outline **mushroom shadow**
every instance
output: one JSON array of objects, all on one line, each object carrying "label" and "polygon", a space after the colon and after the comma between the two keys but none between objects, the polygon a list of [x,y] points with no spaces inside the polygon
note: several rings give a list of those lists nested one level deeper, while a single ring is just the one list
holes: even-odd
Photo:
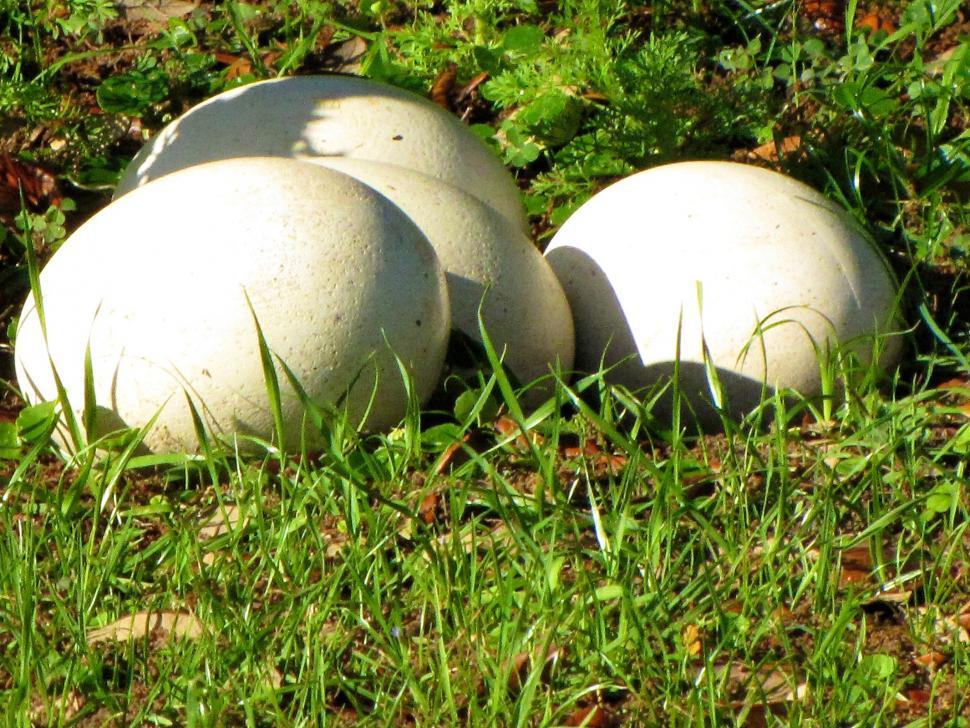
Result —
[{"label": "mushroom shadow", "polygon": [[[722,429],[722,413],[738,421],[776,393],[761,380],[746,376],[721,366],[708,367],[705,362],[681,358],[646,362],[641,361],[636,341],[615,291],[604,271],[594,259],[577,247],[565,246],[548,250],[546,257],[558,276],[573,310],[577,342],[575,369],[583,375],[604,370],[606,382],[622,386],[645,399],[664,388],[650,412],[664,423],[673,420],[675,387],[669,386],[677,375],[681,402],[680,413],[682,418],[694,418],[702,429],[709,432]],[[712,383],[721,394],[717,399],[712,393]]]}]

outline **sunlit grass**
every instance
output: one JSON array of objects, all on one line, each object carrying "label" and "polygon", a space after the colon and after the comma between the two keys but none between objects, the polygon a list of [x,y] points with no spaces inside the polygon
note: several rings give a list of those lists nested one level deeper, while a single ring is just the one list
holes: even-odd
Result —
[{"label": "sunlit grass", "polygon": [[[54,167],[68,195],[80,199],[111,183],[133,151],[131,119],[153,131],[186,105],[240,82],[331,67],[333,48],[356,37],[364,41],[363,73],[425,93],[453,62],[458,90],[485,70],[489,77],[453,104],[521,178],[535,232],[546,237],[584,198],[621,174],[659,162],[701,157],[746,159],[763,144],[797,137],[796,153],[752,157],[817,185],[865,225],[904,283],[900,314],[908,327],[902,364],[883,378],[839,352],[820,353],[829,399],[775,396],[743,422],[723,418],[724,435],[700,434],[686,408],[659,417],[660,392],[629,393],[596,374],[575,380],[551,372],[538,407],[504,373],[488,338],[478,380],[449,387],[437,410],[421,412],[413,400],[401,427],[384,434],[362,433],[345,417],[307,402],[306,426],[321,434],[319,452],[277,436],[241,455],[198,425],[199,455],[152,456],[134,452],[142,432],[91,439],[95,401],[82,402],[60,457],[50,441],[59,404],[38,405],[0,423],[0,711],[11,724],[250,725],[544,725],[705,725],[961,725],[970,715],[967,463],[970,459],[966,242],[968,166],[966,48],[942,55],[938,41],[957,20],[958,2],[912,2],[894,16],[895,30],[816,33],[796,3],[678,3],[566,2],[557,6],[473,1],[414,7],[382,2],[344,8],[316,2],[233,4],[177,15],[136,39],[140,61],[119,53],[108,3],[69,3],[67,16],[46,2],[11,9],[0,21],[0,104],[29,139],[20,158]],[[80,218],[67,208],[16,210],[0,243],[0,313],[37,288],[37,269]],[[260,339],[269,407],[300,386]],[[116,640],[110,636],[147,614],[152,634]],[[91,59],[104,59],[103,77],[73,71]],[[850,20],[867,10],[848,2]]]}]

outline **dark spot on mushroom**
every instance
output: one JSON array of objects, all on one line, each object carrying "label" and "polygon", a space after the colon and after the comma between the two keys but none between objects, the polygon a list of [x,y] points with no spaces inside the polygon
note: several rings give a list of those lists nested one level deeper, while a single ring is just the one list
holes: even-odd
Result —
[{"label": "dark spot on mushroom", "polygon": [[392,140],[397,141],[403,140],[403,135],[402,135],[399,134],[392,137]]}]

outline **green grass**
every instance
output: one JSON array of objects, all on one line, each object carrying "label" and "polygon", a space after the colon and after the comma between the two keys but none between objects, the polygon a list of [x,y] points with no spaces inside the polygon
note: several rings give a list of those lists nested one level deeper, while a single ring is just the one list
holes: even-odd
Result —
[{"label": "green grass", "polygon": [[[411,410],[399,429],[385,435],[363,435],[332,412],[310,412],[325,431],[326,448],[312,457],[228,457],[212,443],[200,456],[137,456],[130,432],[99,458],[84,446],[65,463],[50,446],[54,406],[22,407],[10,393],[0,400],[0,712],[13,725],[212,725],[341,724],[389,725],[607,725],[966,725],[970,720],[970,541],[967,530],[970,447],[970,322],[966,290],[970,137],[965,130],[970,86],[969,27],[952,0],[890,4],[891,33],[847,26],[816,33],[816,18],[796,4],[657,3],[482,1],[404,5],[381,0],[348,7],[318,2],[227,3],[139,26],[107,2],[0,3],[0,103],[8,153],[50,169],[71,203],[17,200],[0,243],[0,321],[10,331],[1,353],[7,375],[16,314],[41,262],[98,206],[141,140],[189,105],[230,86],[266,76],[333,69],[340,44],[363,39],[362,73],[425,93],[455,64],[452,105],[519,176],[537,239],[544,241],[581,201],[620,175],[654,164],[691,158],[746,159],[787,172],[820,188],[863,222],[904,282],[903,314],[912,329],[901,366],[880,380],[833,366],[831,388],[847,395],[828,407],[776,398],[745,423],[726,422],[725,434],[700,436],[690,421],[662,422],[645,399],[609,386],[598,376],[557,384],[550,401],[532,413],[495,364],[434,411]],[[157,615],[151,635],[116,641],[104,629],[147,611]],[[796,151],[778,156],[751,150],[797,136]],[[294,383],[267,377],[270,404]],[[460,90],[484,70],[489,77],[462,97]],[[850,21],[873,10],[847,3]],[[265,371],[273,374],[272,352],[262,346]]]}]

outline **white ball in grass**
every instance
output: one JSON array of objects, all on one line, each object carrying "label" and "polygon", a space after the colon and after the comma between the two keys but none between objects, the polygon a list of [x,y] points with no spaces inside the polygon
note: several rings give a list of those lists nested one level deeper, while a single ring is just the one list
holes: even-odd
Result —
[{"label": "white ball in grass", "polygon": [[521,231],[528,231],[520,194],[514,180],[494,153],[452,114],[416,94],[378,82],[352,76],[318,75],[268,80],[226,91],[201,103],[170,123],[142,148],[129,165],[116,188],[116,197],[173,171],[208,161],[245,156],[280,156],[320,163],[329,158],[362,159],[406,167],[458,188],[485,202]]},{"label": "white ball in grass", "polygon": [[404,167],[356,159],[330,158],[320,162],[356,178],[385,195],[414,221],[434,247],[448,281],[452,326],[477,341],[481,341],[478,319],[480,306],[485,327],[496,350],[505,354],[504,362],[522,384],[529,384],[558,366],[568,372],[573,365],[574,339],[572,315],[559,281],[546,261],[528,237],[488,206],[464,191]]},{"label": "white ball in grass", "polygon": [[737,416],[759,404],[763,389],[790,388],[810,397],[823,391],[818,354],[833,344],[845,345],[865,363],[874,350],[881,352],[879,364],[889,366],[901,350],[894,310],[898,287],[891,269],[858,225],[840,207],[806,185],[784,175],[751,166],[725,162],[686,162],[657,167],[632,175],[601,191],[577,210],[555,235],[545,254],[562,283],[571,304],[576,325],[578,370],[594,371],[632,357],[613,371],[609,378],[634,390],[654,385],[671,375],[679,355],[682,392],[708,423],[717,420],[706,401],[716,401],[704,361],[713,364],[730,412]]},{"label": "white ball in grass", "polygon": [[[39,277],[47,335],[42,332],[33,296],[28,299],[21,314],[15,352],[19,385],[31,403],[57,398],[52,363],[78,416],[84,404],[84,352],[90,347],[101,429],[144,426],[158,412],[158,420],[144,442],[154,452],[193,451],[198,447],[187,395],[212,431],[222,436],[250,435],[269,440],[275,428],[260,356],[254,313],[271,352],[285,362],[314,401],[344,406],[355,420],[369,409],[368,428],[392,428],[404,416],[408,400],[396,356],[408,367],[419,399],[427,398],[438,382],[449,331],[447,287],[433,249],[415,225],[380,193],[339,172],[287,159],[251,158],[214,162],[176,172],[118,199],[79,228],[52,258]],[[305,412],[282,367],[278,367],[285,433],[293,446],[298,443]]]}]

